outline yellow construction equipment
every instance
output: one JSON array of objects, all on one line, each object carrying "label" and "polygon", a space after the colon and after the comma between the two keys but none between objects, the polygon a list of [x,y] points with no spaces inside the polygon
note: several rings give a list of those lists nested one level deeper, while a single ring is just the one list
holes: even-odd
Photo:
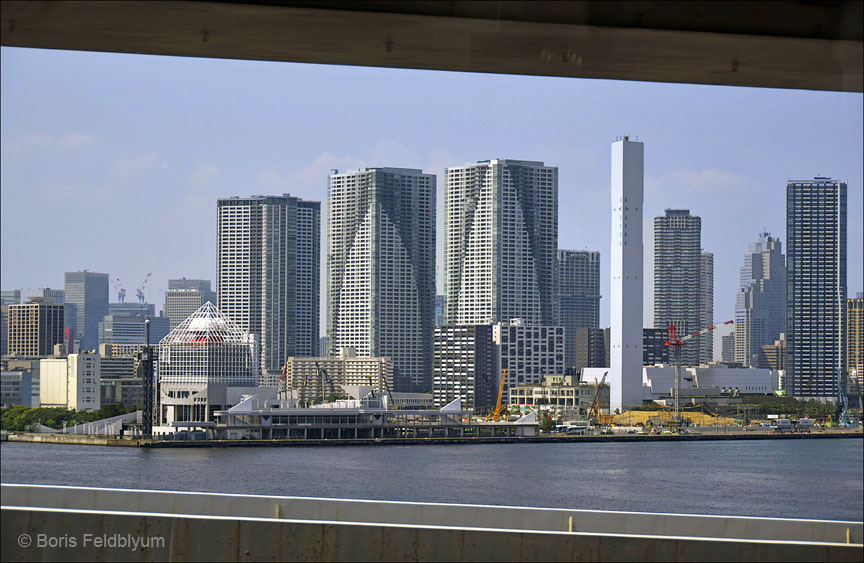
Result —
[{"label": "yellow construction equipment", "polygon": [[506,380],[507,369],[504,369],[500,379],[499,390],[496,405],[494,411],[487,416],[485,421],[493,420],[497,423],[501,417],[504,416],[507,411],[506,405],[502,404],[503,393]]}]

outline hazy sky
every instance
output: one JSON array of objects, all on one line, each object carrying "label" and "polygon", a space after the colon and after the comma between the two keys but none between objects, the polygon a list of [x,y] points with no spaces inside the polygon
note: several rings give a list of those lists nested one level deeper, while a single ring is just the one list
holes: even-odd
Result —
[{"label": "hazy sky", "polygon": [[715,254],[715,321],[732,319],[738,274],[746,247],[764,229],[781,238],[785,252],[785,181],[822,175],[848,181],[849,294],[862,290],[862,95],[837,93],[440,72],[3,48],[0,87],[0,186],[2,190],[2,289],[25,288],[24,295],[40,293],[39,287],[63,288],[63,272],[87,269],[122,279],[130,297],[149,271],[153,274],[145,293],[160,309],[168,277],[216,278],[216,197],[286,193],[325,202],[328,170],[370,166],[414,167],[438,175],[438,285],[441,292],[444,168],[491,157],[537,160],[559,167],[559,247],[601,251],[601,326],[608,324],[610,217],[610,142],[624,133],[645,142],[646,326],[652,321],[652,219],[666,208],[687,208],[702,218],[702,246]]}]

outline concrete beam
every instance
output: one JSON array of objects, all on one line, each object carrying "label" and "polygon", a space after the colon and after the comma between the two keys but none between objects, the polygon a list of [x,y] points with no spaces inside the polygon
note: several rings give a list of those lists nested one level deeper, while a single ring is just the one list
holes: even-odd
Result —
[{"label": "concrete beam", "polygon": [[[16,561],[355,561],[751,561],[861,561],[861,545],[825,544],[806,542],[781,542],[558,532],[330,522],[141,513],[79,512],[43,509],[3,507],[0,534],[3,560]],[[56,538],[55,547],[43,543],[50,537]]]},{"label": "concrete beam", "polygon": [[0,6],[3,46],[8,46],[188,56],[551,76],[863,92],[864,88],[864,51],[860,40],[738,34],[729,33],[554,23],[543,21],[509,20],[356,10],[320,9],[273,4],[263,5],[226,2],[4,1]]}]

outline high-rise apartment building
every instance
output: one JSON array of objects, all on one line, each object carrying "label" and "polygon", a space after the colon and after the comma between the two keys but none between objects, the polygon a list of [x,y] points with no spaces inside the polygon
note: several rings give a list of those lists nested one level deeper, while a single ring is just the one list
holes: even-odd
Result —
[{"label": "high-rise apartment building", "polygon": [[46,356],[54,354],[54,344],[63,344],[64,305],[45,301],[39,297],[34,297],[28,304],[16,304],[8,306],[8,354],[13,354],[24,357]]},{"label": "high-rise apartment building", "polygon": [[491,406],[497,399],[497,388],[501,375],[495,362],[497,358],[493,344],[491,325],[440,325],[435,327],[433,371],[433,399],[435,408],[440,408],[459,398],[463,409],[472,409],[478,406]]},{"label": "high-rise apartment building", "polygon": [[847,322],[846,339],[847,343],[846,366],[846,372],[851,379],[857,381],[858,385],[864,387],[864,294],[859,292],[856,297],[847,300]]},{"label": "high-rise apartment building", "polygon": [[576,354],[576,338],[578,329],[587,328],[599,328],[600,294],[600,253],[596,251],[558,250],[557,316],[559,325],[566,329],[567,339],[565,346],[565,365],[570,368],[574,365]]},{"label": "high-rise apartment building", "polygon": [[611,212],[610,275],[610,361],[609,365],[610,409],[623,411],[642,404],[643,320],[643,259],[642,226],[644,189],[644,145],[625,136],[611,145]]},{"label": "high-rise apartment building", "polygon": [[168,279],[168,288],[165,293],[165,299],[163,313],[170,321],[170,329],[174,328],[196,311],[205,303],[210,302],[215,305],[217,300],[216,293],[211,290],[211,280],[181,278],[181,279]]},{"label": "high-rise apartment building", "polygon": [[96,350],[98,346],[98,324],[108,313],[108,295],[109,277],[107,273],[90,272],[85,270],[77,272],[65,272],[65,299],[67,304],[74,305],[77,317],[74,329],[75,338],[80,341],[80,347],[85,350]]},{"label": "high-rise apartment building", "polygon": [[343,348],[353,348],[360,357],[389,357],[393,360],[396,391],[430,392],[432,388],[432,356],[435,290],[435,176],[415,169],[391,168],[365,168],[341,173],[334,171],[329,177],[327,251],[327,331],[331,355]]},{"label": "high-rise apartment building", "polygon": [[[685,335],[706,328],[702,324],[705,320],[707,308],[703,303],[706,297],[707,289],[702,280],[704,270],[707,266],[701,248],[701,218],[690,214],[689,210],[679,209],[666,209],[665,215],[654,219],[654,328],[666,328],[671,323],[675,325],[678,335]],[[704,347],[700,341],[712,339],[708,337],[698,337],[680,348],[681,364],[687,366],[699,365],[703,360]]]},{"label": "high-rise apartment building", "polygon": [[837,396],[837,373],[846,367],[845,323],[847,292],[847,183],[823,177],[816,177],[810,180],[790,180],[787,184],[787,266],[786,327],[787,357],[786,390],[789,395],[800,398],[832,398]]},{"label": "high-rise apartment building", "polygon": [[558,169],[541,162],[497,159],[481,161],[446,169],[446,232],[444,249],[446,310],[447,324],[487,324],[519,318],[528,325],[555,325],[555,290],[558,219]]},{"label": "high-rise apartment building", "polygon": [[259,347],[261,375],[279,374],[288,356],[316,356],[319,334],[320,202],[305,201],[287,194],[281,196],[254,196],[247,198],[234,197],[217,200],[218,308],[242,330],[253,334]]},{"label": "high-rise apartment building", "polygon": [[763,346],[772,344],[785,332],[786,278],[786,263],[780,240],[770,236],[769,232],[762,232],[756,242],[749,243],[740,272],[740,285],[736,297],[735,322],[735,352],[733,361],[747,367],[754,365]]},{"label": "high-rise apartment building", "polygon": [[[713,313],[714,305],[714,254],[703,250],[700,257],[700,329],[713,326],[714,322],[714,317]],[[709,334],[708,336],[697,339],[696,343],[699,347],[699,359],[701,364],[706,364],[713,361],[713,336]]]}]

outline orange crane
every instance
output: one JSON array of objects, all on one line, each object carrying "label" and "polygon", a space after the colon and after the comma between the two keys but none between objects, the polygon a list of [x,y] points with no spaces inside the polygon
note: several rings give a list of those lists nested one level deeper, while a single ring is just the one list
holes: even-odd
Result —
[{"label": "orange crane", "polygon": [[603,419],[601,418],[600,409],[600,388],[604,383],[608,375],[608,371],[605,371],[599,383],[595,377],[595,396],[589,411],[590,413],[589,418],[594,418],[595,424],[604,423],[608,423],[610,417]]},{"label": "orange crane", "polygon": [[507,369],[504,369],[500,379],[498,394],[495,409],[486,417],[486,421],[493,420],[497,423],[507,410],[506,405],[502,404],[503,393],[506,381],[506,377]]},{"label": "orange crane", "polygon": [[725,322],[719,323],[712,326],[679,338],[677,334],[675,325],[671,321],[667,329],[668,333],[665,346],[674,346],[673,363],[675,370],[674,404],[675,412],[675,424],[680,424],[680,364],[681,348],[687,341],[710,332],[721,326],[731,324],[735,321],[730,320]]}]

